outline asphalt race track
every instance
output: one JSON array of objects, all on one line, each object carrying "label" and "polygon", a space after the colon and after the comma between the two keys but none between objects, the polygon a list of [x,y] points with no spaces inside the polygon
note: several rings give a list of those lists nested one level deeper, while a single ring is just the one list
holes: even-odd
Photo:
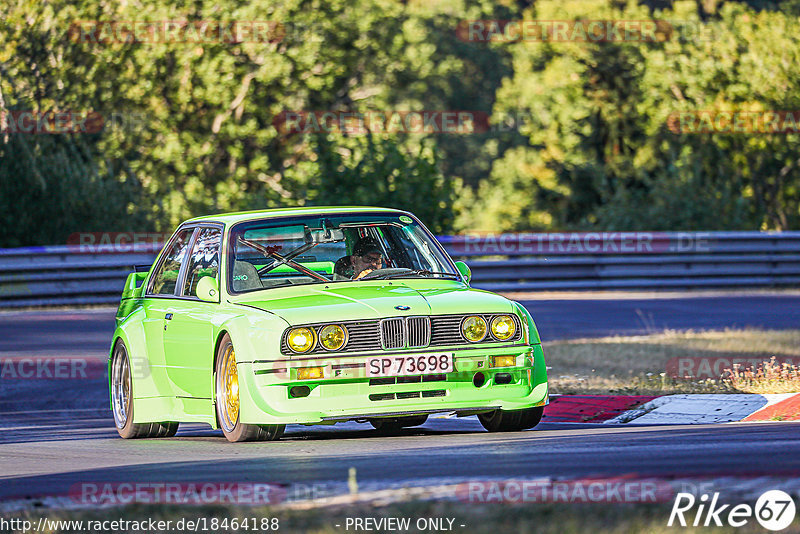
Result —
[{"label": "asphalt race track", "polygon": [[[476,418],[432,418],[423,426],[394,437],[381,437],[366,424],[350,423],[327,427],[289,426],[283,440],[273,443],[228,444],[220,433],[199,425],[184,425],[175,439],[123,441],[117,437],[109,411],[105,377],[98,375],[84,380],[28,379],[1,379],[0,391],[0,501],[42,495],[65,495],[77,484],[87,482],[255,482],[284,484],[345,483],[350,467],[355,467],[362,487],[429,481],[467,481],[474,478],[552,477],[561,478],[628,475],[800,476],[800,424],[786,423],[673,426],[625,426],[543,423],[534,431],[509,434],[484,433]],[[597,299],[524,301],[535,317],[543,340],[652,332],[667,329],[714,329],[736,327],[797,328],[800,323],[800,295],[753,295],[735,296],[607,300]],[[78,356],[90,358],[101,367],[106,358],[113,322],[113,309],[0,313],[0,357],[41,356]]]}]

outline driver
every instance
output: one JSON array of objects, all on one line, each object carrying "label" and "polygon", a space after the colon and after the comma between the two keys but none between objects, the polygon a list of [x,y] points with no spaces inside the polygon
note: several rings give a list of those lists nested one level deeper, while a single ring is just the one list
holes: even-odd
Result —
[{"label": "driver", "polygon": [[335,272],[352,279],[357,280],[365,276],[375,270],[382,268],[383,262],[383,253],[381,248],[377,241],[370,237],[363,237],[357,243],[354,248],[351,256],[345,256],[336,262]]}]

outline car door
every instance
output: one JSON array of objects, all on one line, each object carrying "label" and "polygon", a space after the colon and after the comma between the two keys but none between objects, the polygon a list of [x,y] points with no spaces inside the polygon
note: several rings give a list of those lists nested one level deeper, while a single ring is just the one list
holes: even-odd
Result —
[{"label": "car door", "polygon": [[222,232],[221,226],[200,226],[194,237],[191,252],[188,256],[186,266],[181,275],[181,288],[175,293],[178,297],[170,311],[172,316],[166,320],[164,334],[164,350],[167,374],[173,386],[176,397],[190,399],[211,399],[213,390],[212,378],[215,337],[214,316],[220,306],[216,303],[204,302],[197,298],[195,293],[198,281],[205,276],[210,276],[216,279],[219,286],[219,279],[221,256],[220,251]]},{"label": "car door", "polygon": [[149,367],[149,381],[142,381],[146,386],[140,392],[140,396],[171,397],[175,394],[167,378],[164,348],[164,334],[166,319],[172,311],[175,303],[178,277],[189,251],[189,247],[194,230],[193,226],[178,230],[168,244],[148,284],[143,305],[145,316],[143,323]]}]

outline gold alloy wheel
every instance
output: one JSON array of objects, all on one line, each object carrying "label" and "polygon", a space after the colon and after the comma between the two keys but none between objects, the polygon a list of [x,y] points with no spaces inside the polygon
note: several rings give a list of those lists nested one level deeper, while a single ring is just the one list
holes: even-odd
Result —
[{"label": "gold alloy wheel", "polygon": [[235,352],[232,345],[229,345],[224,352],[221,370],[222,372],[218,381],[218,391],[220,391],[222,406],[222,424],[227,431],[232,432],[237,423],[239,416],[239,395],[238,374],[236,365]]}]

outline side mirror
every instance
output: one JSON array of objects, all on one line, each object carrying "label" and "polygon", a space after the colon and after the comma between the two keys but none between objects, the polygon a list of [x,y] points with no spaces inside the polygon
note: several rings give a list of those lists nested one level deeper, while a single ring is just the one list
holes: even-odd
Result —
[{"label": "side mirror", "polygon": [[215,278],[208,276],[203,276],[198,282],[196,289],[196,295],[200,300],[208,302],[219,302],[219,290],[217,282]]},{"label": "side mirror", "polygon": [[467,283],[471,283],[471,271],[465,262],[461,261],[455,261],[455,265],[460,274],[466,279]]}]

